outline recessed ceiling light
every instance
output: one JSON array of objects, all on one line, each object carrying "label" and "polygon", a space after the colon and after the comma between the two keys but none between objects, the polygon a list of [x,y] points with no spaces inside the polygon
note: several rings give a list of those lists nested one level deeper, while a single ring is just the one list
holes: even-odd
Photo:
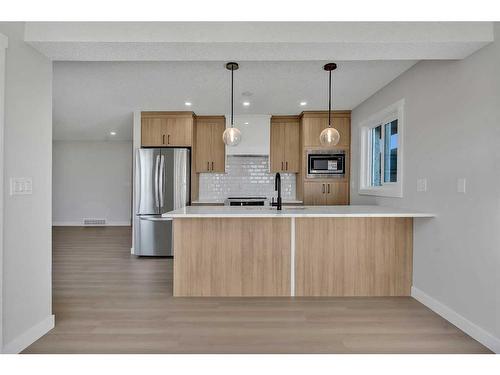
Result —
[{"label": "recessed ceiling light", "polygon": [[242,103],[244,107],[245,106],[250,106],[250,102],[246,101]]},{"label": "recessed ceiling light", "polygon": [[243,124],[247,125],[250,123],[248,122],[246,122]]},{"label": "recessed ceiling light", "polygon": [[306,106],[307,104],[307,102],[303,101],[301,103],[300,101],[300,106]]},{"label": "recessed ceiling light", "polygon": [[190,102],[185,102],[185,104],[184,102],[185,106],[190,106],[193,104]]},{"label": "recessed ceiling light", "polygon": [[110,134],[110,135],[115,136],[117,133],[115,131],[111,131]]}]

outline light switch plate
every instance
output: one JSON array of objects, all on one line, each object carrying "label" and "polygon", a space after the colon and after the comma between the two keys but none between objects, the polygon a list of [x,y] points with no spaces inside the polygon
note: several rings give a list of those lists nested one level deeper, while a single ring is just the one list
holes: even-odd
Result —
[{"label": "light switch plate", "polygon": [[11,177],[10,180],[10,195],[27,195],[32,194],[32,178],[30,177]]},{"label": "light switch plate", "polygon": [[426,192],[427,190],[427,178],[421,178],[417,179],[417,192]]},{"label": "light switch plate", "polygon": [[466,179],[464,178],[458,178],[457,181],[457,192],[460,193],[466,193]]}]

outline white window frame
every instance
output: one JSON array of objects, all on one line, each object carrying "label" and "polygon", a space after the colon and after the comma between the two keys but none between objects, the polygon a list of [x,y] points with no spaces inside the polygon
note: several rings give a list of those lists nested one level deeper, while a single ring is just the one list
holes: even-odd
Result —
[{"label": "white window frame", "polygon": [[[405,101],[402,99],[397,102],[389,106],[360,123],[360,164],[359,195],[371,195],[385,197],[392,197],[403,198],[403,167],[404,133],[404,107]],[[385,132],[384,125],[391,122],[396,119],[398,120],[398,143],[397,166],[397,182],[384,182],[384,151],[382,154],[382,186],[371,186],[371,175],[372,171],[371,164],[371,149],[372,147],[371,130],[380,125],[383,127],[382,136],[385,137]]]}]

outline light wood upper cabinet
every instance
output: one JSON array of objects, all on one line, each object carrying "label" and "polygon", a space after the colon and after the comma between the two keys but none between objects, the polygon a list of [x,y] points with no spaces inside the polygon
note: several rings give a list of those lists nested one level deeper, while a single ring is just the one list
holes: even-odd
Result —
[{"label": "light wood upper cabinet", "polygon": [[195,130],[196,134],[195,139],[195,169],[197,173],[225,173],[225,145],[222,139],[222,136],[225,129],[225,116],[199,116],[196,120]]},{"label": "light wood upper cabinet", "polygon": [[193,121],[193,117],[179,117],[175,117],[167,118],[165,126],[165,134],[167,138],[167,145],[172,146],[186,146],[188,147],[192,145],[192,137]]},{"label": "light wood upper cabinet", "polygon": [[346,205],[349,203],[348,190],[349,184],[344,182],[304,182],[304,195],[303,199],[305,205]]},{"label": "light wood upper cabinet", "polygon": [[169,146],[188,147],[192,146],[193,116],[193,112],[142,112],[141,119],[141,145],[144,147],[156,147]]},{"label": "light wood upper cabinet", "polygon": [[[328,126],[328,113],[323,111],[321,112],[303,112],[302,119],[303,143],[304,147],[317,147],[319,148],[323,147],[319,140],[320,135],[322,130]],[[333,127],[339,131],[340,135],[340,141],[336,148],[346,148],[350,147],[350,112],[338,111],[333,113]]]},{"label": "light wood upper cabinet", "polygon": [[278,172],[295,173],[299,173],[300,163],[300,122],[297,116],[273,116],[271,119],[270,144],[270,168],[272,173]]},{"label": "light wood upper cabinet", "polygon": [[144,118],[144,116],[141,120],[141,146],[163,146],[163,136],[162,119],[158,118]]}]

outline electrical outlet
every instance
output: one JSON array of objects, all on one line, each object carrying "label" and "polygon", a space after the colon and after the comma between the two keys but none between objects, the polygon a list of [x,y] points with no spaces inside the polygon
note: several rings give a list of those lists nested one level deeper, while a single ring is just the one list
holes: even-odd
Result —
[{"label": "electrical outlet", "polygon": [[421,178],[417,179],[417,192],[426,192],[427,190],[427,178]]},{"label": "electrical outlet", "polygon": [[11,177],[10,180],[10,195],[28,195],[32,194],[32,178],[30,177]]},{"label": "electrical outlet", "polygon": [[466,193],[466,179],[464,178],[458,178],[457,181],[457,192],[460,193]]}]

